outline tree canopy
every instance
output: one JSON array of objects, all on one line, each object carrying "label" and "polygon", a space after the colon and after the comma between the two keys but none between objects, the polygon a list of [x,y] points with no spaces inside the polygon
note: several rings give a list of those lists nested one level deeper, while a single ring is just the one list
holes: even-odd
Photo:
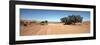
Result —
[{"label": "tree canopy", "polygon": [[69,24],[74,24],[79,22],[80,23],[81,23],[83,19],[84,18],[79,15],[69,15],[71,16],[61,18],[60,20],[62,20],[60,21],[66,24],[64,25]]}]

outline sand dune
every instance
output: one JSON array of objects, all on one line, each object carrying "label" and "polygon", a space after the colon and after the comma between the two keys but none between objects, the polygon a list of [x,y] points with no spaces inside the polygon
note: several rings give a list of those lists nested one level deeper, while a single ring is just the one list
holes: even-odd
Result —
[{"label": "sand dune", "polygon": [[32,23],[31,25],[27,26],[21,26],[20,35],[23,36],[37,35],[46,35],[59,34],[70,34],[83,33],[89,33],[90,31],[90,22],[86,21],[88,22],[84,22],[80,24],[77,23],[76,25],[63,25],[63,23],[48,23],[48,25],[43,25]]}]

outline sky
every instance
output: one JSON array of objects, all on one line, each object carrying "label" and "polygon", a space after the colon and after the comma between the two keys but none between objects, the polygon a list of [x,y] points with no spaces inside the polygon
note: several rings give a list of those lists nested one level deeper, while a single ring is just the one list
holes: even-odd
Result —
[{"label": "sky", "polygon": [[56,22],[60,22],[60,18],[66,17],[70,15],[81,15],[79,16],[83,17],[83,21],[87,21],[90,20],[90,11],[77,11],[63,10],[56,10],[42,9],[25,9],[21,8],[20,11],[20,19],[23,20],[31,20],[42,21],[46,20]]}]

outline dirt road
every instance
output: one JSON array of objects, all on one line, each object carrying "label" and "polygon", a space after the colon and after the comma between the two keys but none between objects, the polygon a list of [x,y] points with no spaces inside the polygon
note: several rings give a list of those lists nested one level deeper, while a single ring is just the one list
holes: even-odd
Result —
[{"label": "dirt road", "polygon": [[30,26],[21,26],[20,35],[22,36],[35,35],[45,35],[58,34],[68,34],[81,33],[89,33],[90,31],[90,23],[89,22],[85,22],[81,24],[71,25],[64,25],[61,23],[50,23],[47,25],[31,24]]}]

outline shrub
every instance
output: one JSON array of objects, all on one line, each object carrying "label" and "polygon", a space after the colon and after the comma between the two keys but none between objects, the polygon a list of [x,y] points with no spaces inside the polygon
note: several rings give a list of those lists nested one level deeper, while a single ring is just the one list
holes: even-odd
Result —
[{"label": "shrub", "polygon": [[46,19],[45,21],[41,21],[40,24],[44,25],[49,23],[48,22]]},{"label": "shrub", "polygon": [[45,20],[45,23],[48,24],[48,22],[49,21]]}]

